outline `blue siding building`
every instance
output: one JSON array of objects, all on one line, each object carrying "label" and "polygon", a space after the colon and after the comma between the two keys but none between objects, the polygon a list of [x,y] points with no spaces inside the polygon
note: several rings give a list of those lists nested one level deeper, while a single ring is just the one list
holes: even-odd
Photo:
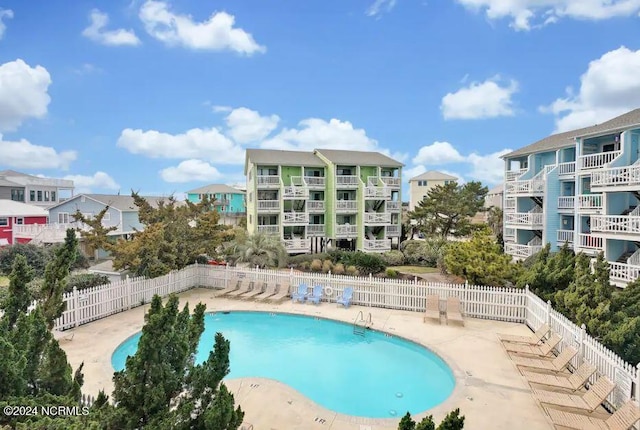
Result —
[{"label": "blue siding building", "polygon": [[237,225],[241,219],[246,218],[246,212],[245,191],[223,184],[213,184],[187,191],[187,200],[193,203],[199,203],[206,195],[211,199],[215,199],[214,206],[220,215],[220,222],[226,224]]}]

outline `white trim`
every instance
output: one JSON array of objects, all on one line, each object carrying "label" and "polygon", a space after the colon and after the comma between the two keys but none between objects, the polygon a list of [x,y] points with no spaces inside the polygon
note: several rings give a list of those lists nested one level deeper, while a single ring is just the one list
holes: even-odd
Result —
[{"label": "white trim", "polygon": [[[57,223],[60,224],[68,224],[69,222],[69,213],[67,212],[58,212],[58,216]],[[66,215],[66,221],[64,218],[65,218],[64,216],[62,221],[61,220],[61,215]]]},{"label": "white trim", "polygon": [[8,227],[9,225],[9,218],[7,217],[0,217],[0,221],[4,220],[4,224],[0,224],[0,227]]}]

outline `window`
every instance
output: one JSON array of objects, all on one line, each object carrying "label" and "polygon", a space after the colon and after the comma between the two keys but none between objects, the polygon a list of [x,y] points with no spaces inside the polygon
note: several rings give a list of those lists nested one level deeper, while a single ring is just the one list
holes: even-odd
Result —
[{"label": "window", "polygon": [[24,218],[18,217],[17,216],[14,220],[14,224],[19,225],[23,225],[24,223]]},{"label": "window", "polygon": [[56,191],[51,191],[51,200],[52,202],[56,202],[57,201],[56,196]]},{"label": "window", "polygon": [[311,219],[311,224],[322,224],[321,215],[313,215]]},{"label": "window", "polygon": [[102,220],[103,221],[110,221],[110,212],[106,212],[103,217]]},{"label": "window", "polygon": [[42,191],[38,190],[37,193],[37,200],[38,202],[42,202],[43,200],[43,195]]},{"label": "window", "polygon": [[24,190],[22,189],[11,189],[11,200],[14,201],[24,202]]},{"label": "window", "polygon": [[338,200],[350,200],[349,192],[338,192]]},{"label": "window", "polygon": [[36,194],[35,190],[30,190],[30,201],[32,201],[32,202],[36,200]]},{"label": "window", "polygon": [[44,194],[44,201],[50,201],[50,193],[49,191],[45,191]]},{"label": "window", "polygon": [[6,218],[0,218],[0,226],[8,226],[8,218],[4,217]]},{"label": "window", "polygon": [[69,222],[69,213],[64,212],[60,212],[59,214],[58,212],[58,223],[61,224],[68,224]]}]

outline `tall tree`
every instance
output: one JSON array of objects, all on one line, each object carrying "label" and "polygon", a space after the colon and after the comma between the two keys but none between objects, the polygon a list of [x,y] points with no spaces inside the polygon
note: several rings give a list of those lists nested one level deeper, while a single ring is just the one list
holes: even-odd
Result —
[{"label": "tall tree", "polygon": [[53,328],[56,319],[61,316],[64,309],[65,304],[63,300],[63,295],[66,284],[66,278],[68,277],[72,264],[76,261],[78,252],[77,246],[78,242],[73,229],[67,229],[65,240],[63,246],[57,249],[53,260],[47,264],[41,292],[42,305],[43,313],[47,322],[49,330]]},{"label": "tall tree", "polygon": [[28,284],[33,278],[33,270],[28,266],[26,258],[22,255],[17,255],[14,260],[12,272],[9,277],[10,282],[6,299],[0,304],[0,308],[5,312],[2,318],[2,323],[8,330],[12,329],[20,314],[26,313],[27,309],[33,298],[28,288]]},{"label": "tall tree", "polygon": [[409,215],[411,219],[416,220],[419,230],[428,235],[438,235],[446,238],[448,235],[461,236],[469,235],[471,228],[470,218],[483,209],[486,195],[488,191],[488,187],[483,187],[481,183],[472,181],[460,186],[455,182],[445,185],[439,185],[430,190],[427,195]]},{"label": "tall tree", "polygon": [[112,226],[108,227],[104,226],[103,221],[105,216],[108,212],[110,207],[108,205],[94,216],[85,216],[79,209],[72,216],[75,220],[73,221],[86,225],[88,229],[78,228],[80,236],[94,253],[93,257],[95,258],[99,249],[108,250],[112,245],[112,241],[109,240],[109,233],[117,230],[118,226]]}]

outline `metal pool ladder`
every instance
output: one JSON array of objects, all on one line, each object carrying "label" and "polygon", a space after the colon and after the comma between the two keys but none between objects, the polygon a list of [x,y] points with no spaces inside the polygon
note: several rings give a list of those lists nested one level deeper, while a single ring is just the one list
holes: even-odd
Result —
[{"label": "metal pool ladder", "polygon": [[368,318],[366,320],[364,317],[363,311],[359,311],[359,312],[353,324],[353,333],[356,335],[364,336],[367,330],[373,325],[371,312],[368,314]]}]

